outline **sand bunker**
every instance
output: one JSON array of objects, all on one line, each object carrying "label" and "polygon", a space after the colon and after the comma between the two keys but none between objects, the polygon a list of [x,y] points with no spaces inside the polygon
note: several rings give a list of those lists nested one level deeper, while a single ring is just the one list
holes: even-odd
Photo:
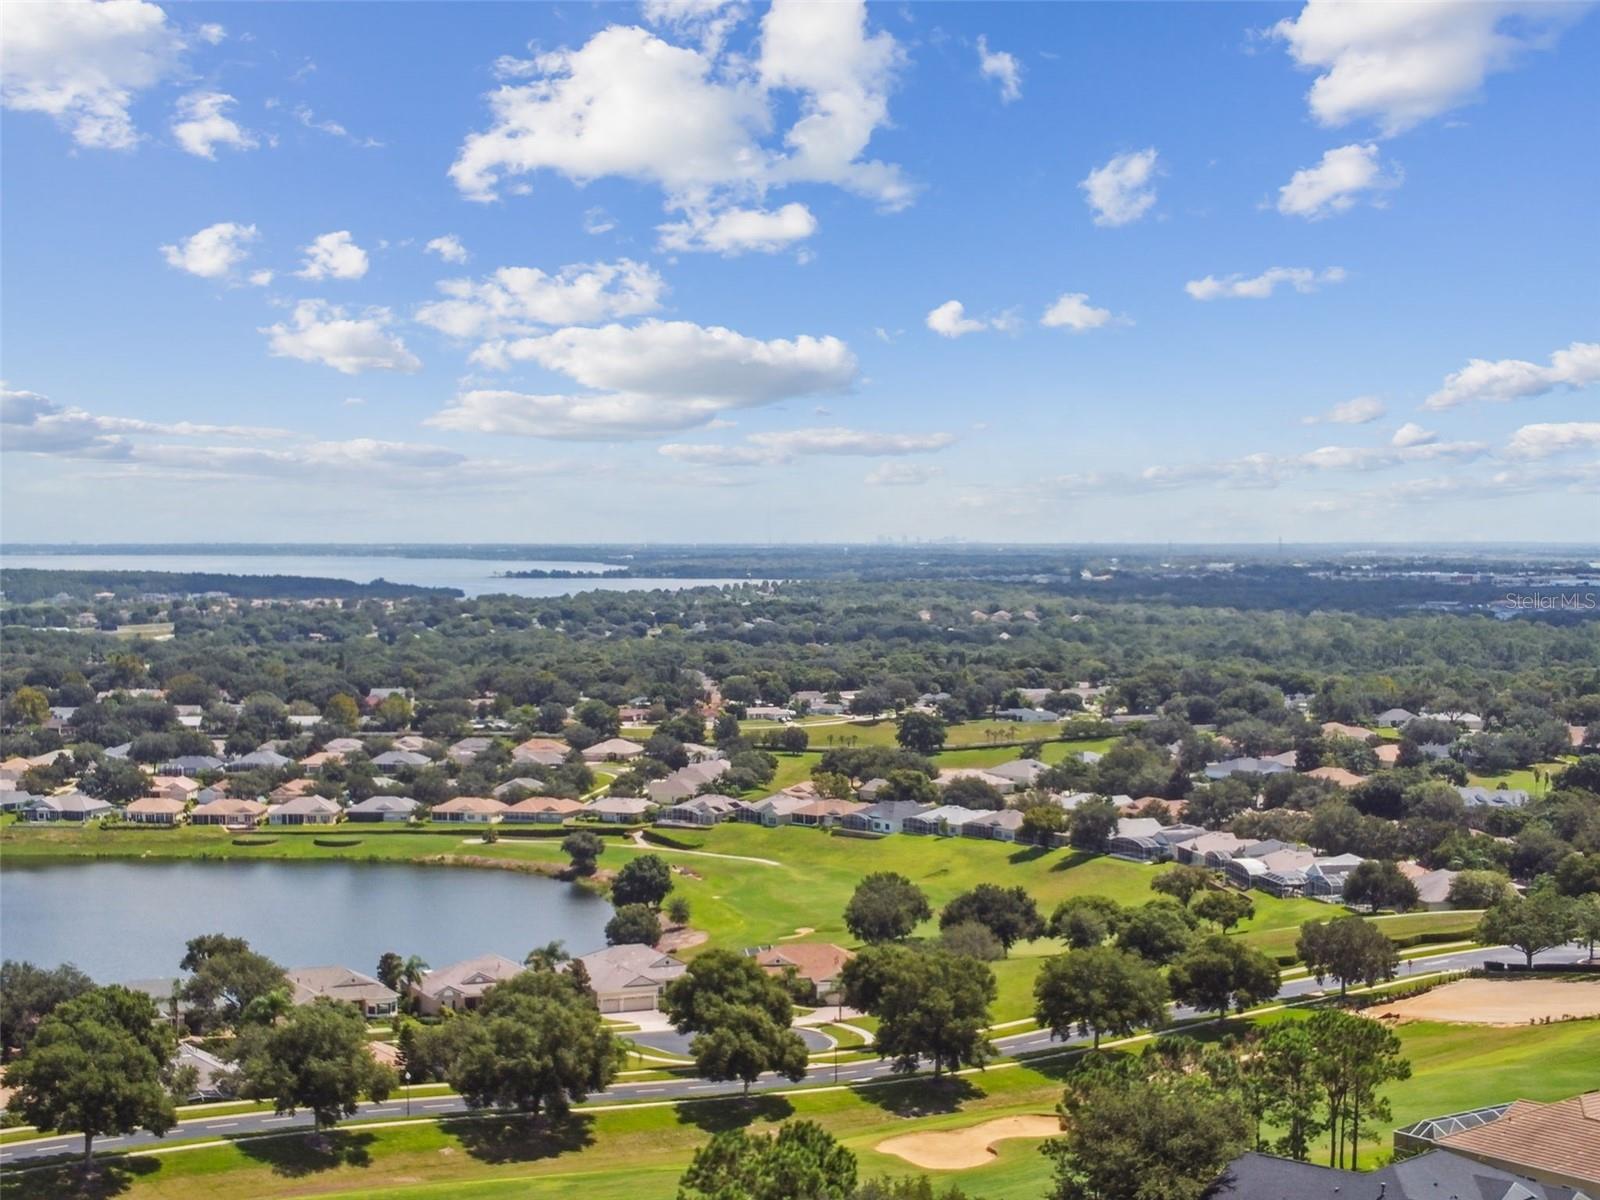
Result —
[{"label": "sand bunker", "polygon": [[1008,1139],[1052,1137],[1060,1132],[1059,1120],[1053,1115],[1031,1114],[999,1118],[966,1128],[923,1132],[896,1136],[878,1143],[875,1149],[901,1158],[919,1168],[930,1170],[963,1170],[985,1165],[995,1159],[993,1144]]},{"label": "sand bunker", "polygon": [[1420,1020],[1506,1026],[1521,1025],[1540,1020],[1600,1016],[1600,982],[1541,979],[1466,979],[1436,988],[1421,995],[1367,1010],[1368,1015],[1383,1019],[1405,1021]]}]

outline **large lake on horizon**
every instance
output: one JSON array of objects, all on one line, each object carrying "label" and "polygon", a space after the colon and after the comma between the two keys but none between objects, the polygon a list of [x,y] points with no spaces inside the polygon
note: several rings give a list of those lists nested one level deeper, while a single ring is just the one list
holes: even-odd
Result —
[{"label": "large lake on horizon", "polygon": [[12,554],[0,549],[0,565],[15,569],[164,571],[248,575],[287,575],[338,579],[367,584],[381,577],[391,583],[460,589],[468,598],[491,593],[537,598],[552,597],[583,591],[679,590],[744,582],[737,579],[646,578],[510,579],[497,577],[502,572],[517,570],[605,571],[608,565],[594,562],[390,556],[283,554],[136,554],[86,553]]},{"label": "large lake on horizon", "polygon": [[5,866],[0,871],[0,957],[50,965],[70,961],[102,983],[175,976],[188,938],[211,931],[238,936],[286,967],[338,964],[371,973],[383,951],[420,955],[434,968],[490,951],[519,961],[534,947],[559,938],[573,954],[601,948],[611,908],[606,901],[566,882],[507,870],[332,862],[232,861],[137,862],[102,860],[92,862]]}]

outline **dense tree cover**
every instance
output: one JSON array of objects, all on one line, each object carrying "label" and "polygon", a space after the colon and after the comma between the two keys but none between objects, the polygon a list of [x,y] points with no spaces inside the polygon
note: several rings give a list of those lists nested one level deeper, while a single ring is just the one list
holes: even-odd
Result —
[{"label": "dense tree cover", "polygon": [[585,978],[574,963],[568,971],[529,970],[489,987],[477,1009],[422,1031],[417,1037],[420,1073],[443,1078],[474,1107],[493,1107],[560,1117],[589,1095],[610,1085],[625,1054],[596,1008]]},{"label": "dense tree cover", "polygon": [[1500,900],[1488,909],[1481,920],[1476,935],[1479,941],[1489,944],[1506,944],[1524,953],[1527,966],[1531,968],[1536,953],[1565,944],[1579,932],[1579,908],[1575,901],[1563,895],[1553,884],[1546,882],[1530,891],[1526,896],[1513,896]]},{"label": "dense tree cover", "polygon": [[932,911],[925,894],[905,877],[894,872],[878,872],[866,876],[857,885],[844,913],[845,926],[858,940],[871,944],[905,940],[920,922],[931,917]]},{"label": "dense tree cover", "polygon": [[664,993],[665,1011],[680,1033],[695,1033],[691,1046],[697,1073],[712,1080],[741,1080],[745,1090],[764,1072],[774,1071],[796,1081],[804,1078],[809,1053],[802,1038],[790,1028],[792,1001],[784,980],[763,970],[754,959],[730,950],[714,948],[695,958],[683,975],[669,983]]},{"label": "dense tree cover", "polygon": [[169,1086],[176,1038],[148,996],[117,986],[87,989],[60,1003],[40,1021],[21,1054],[6,1067],[6,1086],[16,1089],[8,1110],[40,1128],[84,1135],[84,1161],[91,1160],[95,1137],[129,1133],[141,1128],[162,1135],[176,1123],[176,1105]]},{"label": "dense tree cover", "polygon": [[617,905],[640,905],[658,908],[672,887],[670,868],[664,859],[656,854],[643,854],[629,860],[617,873],[612,883],[612,900]]},{"label": "dense tree cover", "polygon": [[1308,922],[1302,925],[1297,944],[1297,953],[1307,968],[1320,982],[1329,977],[1339,980],[1341,997],[1346,993],[1351,982],[1359,982],[1369,986],[1393,978],[1398,962],[1398,951],[1392,941],[1376,926],[1359,916],[1346,916],[1323,922]]},{"label": "dense tree cover", "polygon": [[856,1195],[857,1169],[856,1156],[814,1121],[796,1120],[781,1124],[775,1136],[752,1135],[739,1128],[716,1134],[709,1143],[699,1148],[679,1181],[678,1200],[849,1200]]},{"label": "dense tree cover", "polygon": [[604,932],[608,945],[635,944],[654,946],[661,938],[661,924],[656,910],[645,904],[633,903],[618,906],[606,924]]},{"label": "dense tree cover", "polygon": [[195,1029],[210,1031],[237,1026],[252,1004],[284,987],[284,968],[250,948],[245,939],[219,934],[199,935],[189,940],[179,968],[190,973],[181,985],[181,993],[188,1006],[186,1017]]},{"label": "dense tree cover", "polygon": [[1134,954],[1108,946],[1092,946],[1049,959],[1043,965],[1034,982],[1035,1018],[1056,1037],[1067,1037],[1070,1033],[1091,1034],[1096,1050],[1104,1033],[1127,1036],[1144,1027],[1157,1028],[1166,1022],[1167,984],[1158,970]]},{"label": "dense tree cover", "polygon": [[946,929],[968,923],[976,923],[988,929],[1007,953],[1017,941],[1033,940],[1043,935],[1045,927],[1035,902],[1023,886],[1004,888],[995,884],[983,883],[951,900],[940,913],[940,928]]},{"label": "dense tree cover", "polygon": [[846,1003],[879,1019],[876,1044],[880,1057],[892,1058],[898,1071],[913,1071],[924,1058],[932,1065],[935,1076],[965,1066],[982,1066],[997,1052],[986,1036],[989,1006],[998,992],[991,968],[975,958],[954,955],[940,948],[880,945],[869,947],[847,963],[840,977]]},{"label": "dense tree cover", "polygon": [[355,1007],[323,996],[307,1004],[290,1007],[273,1022],[246,1027],[231,1051],[238,1062],[243,1096],[272,1101],[276,1112],[293,1114],[302,1107],[310,1111],[319,1130],[355,1114],[361,1099],[385,1100],[397,1082],[393,1071],[375,1061],[367,1045],[365,1020]]},{"label": "dense tree cover", "polygon": [[1238,940],[1214,933],[1197,941],[1172,962],[1167,979],[1172,996],[1178,1001],[1200,1010],[1213,1010],[1225,1016],[1231,1004],[1241,1011],[1275,997],[1280,987],[1280,972],[1275,963],[1260,951]]},{"label": "dense tree cover", "polygon": [[90,977],[70,964],[63,964],[54,968],[43,968],[25,961],[7,959],[0,963],[0,1062],[7,1062],[30,1043],[40,1023],[62,1004],[92,989],[94,985]]}]

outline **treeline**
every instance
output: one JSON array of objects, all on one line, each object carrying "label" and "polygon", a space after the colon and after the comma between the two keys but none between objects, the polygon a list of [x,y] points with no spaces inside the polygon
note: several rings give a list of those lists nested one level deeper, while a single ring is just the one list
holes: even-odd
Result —
[{"label": "treeline", "polygon": [[99,592],[110,592],[119,598],[133,598],[148,594],[171,595],[224,594],[243,599],[353,599],[357,598],[396,599],[423,597],[461,597],[460,589],[390,583],[380,578],[365,584],[347,580],[287,575],[238,575],[214,573],[110,570],[47,570],[35,568],[0,568],[0,590],[13,605],[47,602],[61,594],[87,603]]}]

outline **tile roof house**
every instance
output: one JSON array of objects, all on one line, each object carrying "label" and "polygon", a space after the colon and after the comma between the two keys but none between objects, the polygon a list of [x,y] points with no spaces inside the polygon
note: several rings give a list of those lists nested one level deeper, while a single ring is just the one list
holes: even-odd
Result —
[{"label": "tile roof house", "polygon": [[193,776],[204,772],[220,770],[224,767],[223,760],[214,756],[196,755],[186,755],[172,759],[160,764],[159,773],[163,775],[174,775]]},{"label": "tile roof house", "polygon": [[373,765],[381,767],[419,767],[428,765],[431,761],[425,754],[405,749],[393,749],[378,755],[372,759]]},{"label": "tile roof house", "polygon": [[744,807],[741,801],[725,795],[707,794],[684,800],[658,811],[656,818],[657,824],[711,826],[736,817],[739,811]]},{"label": "tile roof house", "polygon": [[1375,720],[1378,726],[1384,728],[1398,728],[1417,718],[1416,714],[1405,709],[1396,707],[1386,710],[1378,715]]},{"label": "tile roof house", "polygon": [[182,822],[187,812],[187,803],[183,800],[157,796],[140,798],[129,803],[124,810],[124,815],[128,821],[143,824],[172,826]]},{"label": "tile roof house", "polygon": [[942,770],[933,781],[935,786],[942,788],[960,779],[967,778],[975,779],[988,784],[1003,794],[1008,794],[1016,790],[1018,782],[1012,778],[994,773],[986,768],[949,768]]},{"label": "tile roof house", "polygon": [[656,805],[650,799],[639,797],[621,797],[607,796],[594,800],[585,810],[603,822],[625,824],[642,821]]},{"label": "tile roof house", "polygon": [[852,951],[834,944],[793,942],[747,950],[746,955],[755,958],[757,964],[770,974],[781,976],[791,973],[810,982],[814,998],[827,1002],[828,997],[838,992],[840,976],[844,967],[855,955]]},{"label": "tile roof house", "polygon": [[156,776],[150,780],[151,794],[160,797],[185,801],[191,799],[201,790],[201,786],[196,780],[182,776]]},{"label": "tile roof house", "polygon": [[1048,769],[1048,765],[1040,760],[1023,758],[1004,763],[985,769],[989,774],[999,776],[1010,780],[1014,783],[1025,787],[1033,784],[1040,774]]},{"label": "tile roof house", "polygon": [[960,826],[959,832],[962,836],[1006,842],[1016,842],[1025,816],[1020,810],[1006,809],[981,813]]},{"label": "tile roof house", "polygon": [[410,989],[423,1016],[436,1016],[446,1008],[456,1011],[469,1011],[476,1008],[484,993],[495,984],[518,974],[525,969],[522,965],[496,954],[486,954],[428,972]]},{"label": "tile roof house", "polygon": [[702,787],[718,778],[731,769],[731,763],[723,758],[692,763],[675,771],[661,779],[651,781],[645,785],[646,795],[657,804],[671,804],[695,795]]},{"label": "tile roof house", "polygon": [[846,829],[877,834],[893,834],[902,832],[906,819],[918,816],[932,807],[919,804],[914,801],[882,801],[844,818],[840,823]]},{"label": "tile roof house", "polygon": [[967,822],[983,815],[987,810],[973,809],[957,805],[942,805],[907,816],[902,820],[902,832],[914,835],[937,836],[958,836]]},{"label": "tile roof house", "polygon": [[484,736],[472,736],[458,740],[447,748],[446,756],[452,760],[461,763],[469,763],[493,746],[494,739]]},{"label": "tile roof house", "polygon": [[345,814],[353,822],[406,822],[420,806],[417,801],[407,797],[387,795],[375,795],[350,805]]},{"label": "tile roof house", "polygon": [[490,797],[461,796],[433,805],[428,814],[430,820],[438,821],[491,824],[502,820],[509,806]]},{"label": "tile roof house", "polygon": [[1217,867],[1245,848],[1248,842],[1228,832],[1205,832],[1174,847],[1174,856],[1180,863]]},{"label": "tile roof house", "polygon": [[867,807],[865,803],[841,799],[820,797],[803,804],[788,814],[789,823],[824,828],[830,828],[839,823],[848,815],[858,812]]},{"label": "tile roof house", "polygon": [[291,986],[293,1004],[307,1004],[322,996],[353,1005],[367,1018],[372,1019],[394,1016],[398,1008],[399,994],[374,978],[342,966],[319,966],[291,969],[284,973]]},{"label": "tile roof house", "polygon": [[267,812],[267,806],[257,801],[221,796],[196,806],[190,813],[191,825],[218,825],[234,828],[247,828],[255,826]]},{"label": "tile roof house", "polygon": [[363,751],[364,743],[358,739],[350,737],[337,737],[325,742],[322,748],[324,752],[341,755]]},{"label": "tile roof house", "polygon": [[1436,1150],[1369,1172],[1334,1168],[1251,1151],[1232,1161],[1207,1194],[1208,1200],[1378,1200],[1534,1200],[1585,1200],[1584,1195],[1569,1188],[1543,1184],[1527,1177],[1485,1166],[1448,1150]]},{"label": "tile roof house", "polygon": [[577,961],[583,962],[600,1013],[612,1013],[654,1010],[658,1008],[661,993],[666,984],[682,975],[686,969],[684,964],[669,954],[638,944],[622,944],[580,956]]},{"label": "tile roof house", "polygon": [[547,785],[541,780],[528,776],[517,776],[498,785],[490,793],[494,798],[504,800],[510,794],[518,791],[536,794],[544,792]]},{"label": "tile roof house", "polygon": [[609,738],[582,750],[581,755],[585,762],[593,763],[600,762],[628,760],[642,755],[644,751],[640,743],[621,738]]},{"label": "tile roof house", "polygon": [[262,748],[228,762],[226,769],[231,772],[236,771],[259,769],[277,770],[289,765],[293,760],[273,749]]},{"label": "tile roof house", "polygon": [[333,825],[341,819],[343,811],[338,803],[322,796],[308,794],[295,797],[270,809],[268,815],[268,823],[278,825]]},{"label": "tile roof house", "polygon": [[1360,726],[1334,721],[1322,723],[1320,729],[1323,736],[1338,736],[1364,742],[1371,736],[1371,731]]},{"label": "tile roof house", "polygon": [[[1489,1166],[1535,1179],[1547,1185],[1583,1189],[1600,1200],[1600,1089],[1549,1104],[1521,1099],[1501,1108],[1419,1122],[1396,1133],[1396,1149],[1432,1145]],[[1478,1121],[1460,1119],[1475,1116],[1486,1118]]]},{"label": "tile roof house", "polygon": [[559,824],[585,810],[585,806],[579,801],[567,798],[534,796],[525,798],[509,806],[503,814],[503,821],[513,823]]},{"label": "tile roof house", "polygon": [[1305,773],[1306,777],[1333,783],[1342,788],[1350,788],[1355,787],[1364,782],[1366,777],[1357,774],[1344,768],[1333,766],[1317,767]]},{"label": "tile roof house", "polygon": [[571,749],[565,742],[547,738],[532,737],[513,748],[512,755],[513,760],[519,762],[531,762],[537,765],[554,766],[564,762]]},{"label": "tile roof house", "polygon": [[83,823],[111,813],[114,807],[108,802],[76,792],[40,797],[24,811],[24,816],[29,822],[40,823],[62,822],[69,823]]},{"label": "tile roof house", "polygon": [[[774,827],[791,823],[796,819],[796,814],[809,809],[820,800],[813,789],[802,790],[798,787],[778,792],[747,804],[737,815],[738,820]],[[859,812],[866,805],[859,805],[851,811]],[[843,824],[847,818],[841,815],[837,823]]]}]

